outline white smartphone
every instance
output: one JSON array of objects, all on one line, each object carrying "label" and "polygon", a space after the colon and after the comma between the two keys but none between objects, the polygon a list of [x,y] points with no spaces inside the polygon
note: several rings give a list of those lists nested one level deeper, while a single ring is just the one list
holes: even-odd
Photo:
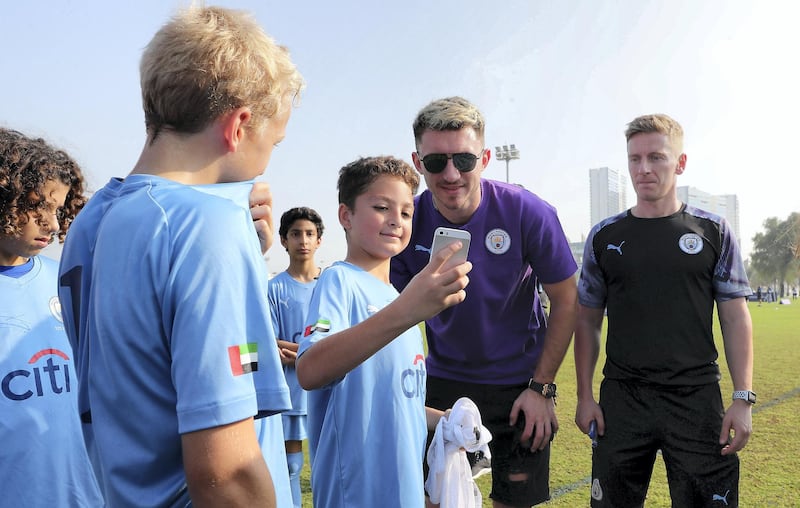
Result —
[{"label": "white smartphone", "polygon": [[471,239],[471,235],[468,231],[452,228],[442,227],[438,227],[434,233],[431,249],[431,258],[440,250],[448,245],[457,241],[461,242],[462,246],[447,262],[448,267],[455,266],[464,262],[467,260]]}]

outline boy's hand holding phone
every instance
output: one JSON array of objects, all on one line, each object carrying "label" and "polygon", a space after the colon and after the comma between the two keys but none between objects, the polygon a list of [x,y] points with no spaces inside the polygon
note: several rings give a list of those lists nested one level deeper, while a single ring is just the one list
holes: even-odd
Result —
[{"label": "boy's hand holding phone", "polygon": [[430,318],[445,309],[461,302],[466,298],[465,289],[469,282],[467,274],[472,268],[472,264],[468,262],[452,263],[452,259],[460,249],[456,242],[450,242],[432,255],[428,264],[415,276],[411,280],[398,299],[404,301],[409,315],[415,320],[420,322]]},{"label": "boy's hand holding phone", "polygon": [[449,268],[467,261],[468,253],[471,241],[471,234],[467,231],[453,228],[439,227],[435,230],[431,248],[431,260],[440,250],[448,245],[458,242],[462,243],[460,249],[446,262],[445,267]]}]

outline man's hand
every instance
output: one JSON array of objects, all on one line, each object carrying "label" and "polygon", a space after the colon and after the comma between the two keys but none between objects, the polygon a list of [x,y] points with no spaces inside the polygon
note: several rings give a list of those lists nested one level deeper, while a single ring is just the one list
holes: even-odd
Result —
[{"label": "man's hand", "polygon": [[[720,445],[724,445],[721,451],[721,455],[729,455],[737,452],[745,447],[752,432],[752,405],[745,401],[735,399],[724,415],[719,441]],[[733,431],[733,438],[731,438],[731,431]]]},{"label": "man's hand", "polygon": [[575,423],[584,434],[588,434],[592,420],[596,421],[598,436],[604,435],[605,429],[604,417],[601,407],[593,398],[583,399],[579,399],[576,409]]},{"label": "man's hand", "polygon": [[265,182],[255,182],[249,196],[249,205],[255,228],[258,235],[262,251],[264,255],[272,245],[274,234],[272,211],[272,197],[269,185]]},{"label": "man's hand", "polygon": [[517,398],[511,408],[509,425],[516,425],[521,410],[525,419],[525,427],[519,441],[523,443],[531,439],[530,451],[543,450],[554,437],[558,429],[558,421],[556,416],[554,399],[549,399],[526,388]]}]

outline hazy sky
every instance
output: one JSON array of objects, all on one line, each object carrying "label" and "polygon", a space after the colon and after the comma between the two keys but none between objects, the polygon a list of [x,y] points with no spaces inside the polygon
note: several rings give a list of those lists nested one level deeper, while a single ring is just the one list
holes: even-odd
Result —
[{"label": "hazy sky", "polygon": [[[751,248],[751,239],[768,216],[783,218],[800,209],[800,172],[789,152],[797,141],[800,81],[796,68],[800,36],[797,30],[800,8],[795,2],[723,0],[510,1],[496,2],[473,0],[378,2],[343,0],[336,2],[242,0],[209,2],[252,11],[267,32],[289,48],[308,86],[290,121],[287,138],[278,147],[264,176],[273,188],[276,220],[288,207],[306,205],[318,209],[328,226],[317,259],[326,265],[344,256],[343,232],[337,222],[335,181],[339,167],[359,156],[389,154],[409,159],[414,148],[411,123],[418,110],[433,99],[459,94],[478,104],[487,119],[486,146],[515,143],[523,156],[510,164],[511,178],[556,206],[568,237],[575,242],[589,231],[589,168],[607,166],[626,171],[624,125],[638,114],[664,112],[682,122],[686,135],[687,170],[678,182],[714,194],[738,194],[742,241],[746,256]],[[135,2],[29,0],[4,3],[0,19],[3,79],[0,83],[0,124],[45,138],[70,152],[85,169],[91,189],[98,189],[112,176],[126,176],[137,159],[145,138],[137,75],[142,48],[182,2],[143,0]],[[269,270],[282,271],[289,261],[278,243],[269,253]],[[505,162],[492,160],[483,176],[505,180]]]}]

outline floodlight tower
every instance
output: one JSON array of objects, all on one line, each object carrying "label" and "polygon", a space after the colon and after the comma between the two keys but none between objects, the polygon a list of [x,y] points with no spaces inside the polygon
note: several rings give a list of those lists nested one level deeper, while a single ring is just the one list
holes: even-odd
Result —
[{"label": "floodlight tower", "polygon": [[495,156],[497,160],[505,161],[506,165],[506,182],[510,184],[509,175],[509,164],[511,160],[515,160],[520,158],[520,152],[515,146],[515,144],[509,144],[511,145],[495,146]]}]

